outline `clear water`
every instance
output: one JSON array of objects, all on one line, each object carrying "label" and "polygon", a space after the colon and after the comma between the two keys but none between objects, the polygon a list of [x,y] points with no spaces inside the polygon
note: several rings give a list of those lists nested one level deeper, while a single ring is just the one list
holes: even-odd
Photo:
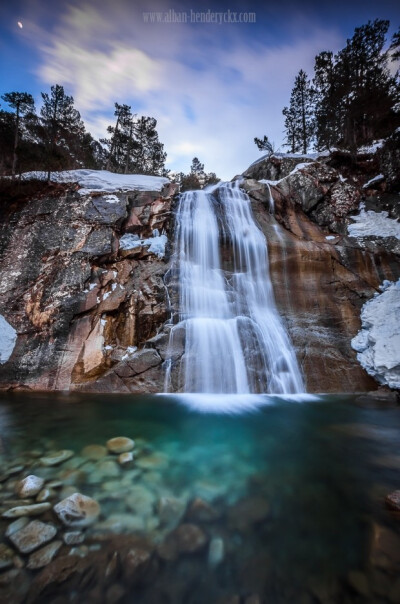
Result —
[{"label": "clear water", "polygon": [[[209,190],[186,192],[181,196],[176,218],[176,240],[170,279],[179,286],[178,321],[171,329],[170,344],[171,366],[176,337],[181,338],[183,329],[185,333],[185,349],[180,364],[180,377],[177,390],[185,392],[216,393],[291,393],[304,392],[304,385],[295,354],[276,308],[272,286],[269,274],[267,244],[265,237],[254,221],[249,198],[236,181],[219,185]],[[170,370],[168,370],[166,390],[171,392]]]},{"label": "clear water", "polygon": [[[399,568],[400,523],[384,506],[384,496],[400,486],[400,408],[370,409],[359,407],[355,397],[325,396],[313,400],[265,396],[235,397],[228,413],[217,412],[227,408],[225,396],[213,403],[213,397],[183,396],[49,396],[17,394],[3,397],[0,413],[2,471],[20,462],[27,467],[18,476],[43,472],[31,452],[66,448],[74,450],[79,463],[81,449],[88,444],[103,444],[111,437],[122,435],[135,439],[140,453],[132,469],[119,468],[113,477],[101,477],[95,463],[83,460],[75,474],[61,466],[51,470],[46,479],[58,478],[101,503],[102,513],[98,523],[86,531],[86,547],[104,549],[116,533],[128,537],[138,535],[152,543],[154,567],[151,579],[132,586],[121,573],[111,580],[122,589],[121,602],[191,604],[243,602],[254,594],[264,603],[365,602],[395,602]],[[195,523],[210,540],[222,540],[224,553],[219,564],[210,564],[208,543],[194,553],[182,553],[171,561],[159,557],[157,550],[174,528],[160,522],[159,503],[162,496],[181,500],[187,513],[177,521]],[[89,602],[94,585],[66,582],[43,601],[53,601],[62,591],[63,601]],[[200,498],[213,509],[213,519],[188,518],[187,511],[194,498]],[[389,534],[389,545],[375,543],[376,526]],[[129,503],[136,489],[142,489],[142,500],[137,509]],[[365,586],[364,596],[354,587],[361,573]],[[7,487],[4,482],[0,494],[3,510]],[[37,573],[24,570],[33,582]],[[3,536],[8,522],[0,520]],[[91,549],[81,555],[94,555]],[[143,492],[149,496],[143,504]],[[144,457],[150,464],[139,463]],[[59,555],[67,555],[67,547]]]}]

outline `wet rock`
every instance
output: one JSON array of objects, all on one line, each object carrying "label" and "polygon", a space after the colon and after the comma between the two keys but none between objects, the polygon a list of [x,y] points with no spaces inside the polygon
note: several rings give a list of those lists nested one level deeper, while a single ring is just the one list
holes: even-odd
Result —
[{"label": "wet rock", "polygon": [[62,545],[62,541],[57,540],[52,542],[36,551],[29,556],[27,568],[32,570],[41,568],[49,564],[58,552]]},{"label": "wet rock", "polygon": [[92,445],[88,445],[82,449],[81,453],[82,457],[84,457],[90,460],[95,461],[101,460],[103,458],[107,455],[107,448],[101,445],[94,444]]},{"label": "wet rock", "polygon": [[201,528],[193,524],[185,523],[187,524],[182,524],[169,534],[164,542],[171,551],[172,555],[172,560],[176,555],[185,554],[191,554],[199,552],[205,547],[208,542],[208,537]]},{"label": "wet rock", "polygon": [[57,489],[62,487],[63,485],[62,481],[56,480],[50,480],[46,485],[47,488],[52,489]]},{"label": "wet rock", "polygon": [[120,468],[117,462],[110,460],[103,460],[105,461],[100,461],[96,467],[96,472],[104,478],[114,478],[120,476]]},{"label": "wet rock", "polygon": [[186,501],[173,497],[161,497],[158,503],[158,514],[161,524],[170,528],[173,528],[178,525],[185,513],[186,507]]},{"label": "wet rock", "polygon": [[385,527],[377,524],[373,524],[370,551],[370,562],[373,566],[384,569],[398,572],[400,569],[400,538],[396,533]]},{"label": "wet rock", "polygon": [[23,471],[25,466],[23,465],[17,465],[19,466],[14,466],[8,469],[6,473],[8,477],[11,476],[18,474]]},{"label": "wet rock", "polygon": [[133,453],[131,451],[129,452],[121,453],[118,457],[118,461],[120,465],[125,467],[132,463],[134,459]]},{"label": "wet rock", "polygon": [[149,564],[151,556],[149,552],[138,548],[139,549],[130,549],[123,561],[123,570],[125,578],[127,582],[131,583],[139,578],[141,574],[145,571]]},{"label": "wet rock", "polygon": [[112,453],[119,454],[131,451],[134,447],[134,442],[132,439],[125,437],[116,437],[107,441],[106,445],[108,450]]},{"label": "wet rock", "polygon": [[126,506],[140,516],[144,518],[148,517],[153,515],[153,511],[156,499],[155,495],[151,491],[145,487],[141,485],[133,485],[130,489],[129,493],[125,498]]},{"label": "wet rock", "polygon": [[53,490],[48,488],[43,488],[38,494],[35,500],[39,503],[48,501],[51,498],[55,496],[55,494]]},{"label": "wet rock", "polygon": [[146,530],[146,523],[145,518],[135,514],[120,513],[116,514],[112,514],[105,520],[97,524],[95,528],[95,535],[108,534],[123,534],[127,532],[134,533],[144,533]]},{"label": "wet rock", "polygon": [[0,543],[0,571],[2,571],[13,566],[13,559],[15,554],[14,551],[4,544]]},{"label": "wet rock", "polygon": [[91,525],[96,521],[100,513],[100,507],[97,501],[80,493],[75,493],[59,503],[53,508],[58,517],[66,526],[77,527],[85,527]]},{"label": "wet rock", "polygon": [[70,450],[61,450],[49,455],[39,458],[42,465],[47,467],[50,466],[54,466],[58,465],[71,458],[74,454],[74,452]]},{"label": "wet rock", "polygon": [[218,511],[210,504],[202,499],[197,497],[189,504],[187,511],[186,517],[187,519],[202,523],[203,522],[211,522],[215,520],[219,517]]},{"label": "wet rock", "polygon": [[42,545],[52,540],[58,531],[53,525],[47,524],[37,520],[34,520],[20,530],[13,533],[9,536],[10,541],[14,544],[18,551],[24,554],[30,553]]},{"label": "wet rock", "polygon": [[378,391],[367,393],[359,396],[355,399],[354,403],[358,406],[371,409],[392,408],[397,407],[400,403],[400,398],[398,393],[393,391],[379,390]]},{"label": "wet rock", "polygon": [[209,543],[208,558],[208,564],[213,567],[217,566],[219,564],[223,561],[225,548],[223,539],[217,537],[213,537]]},{"label": "wet rock", "polygon": [[51,504],[46,502],[29,505],[25,505],[13,507],[2,514],[3,518],[17,518],[23,516],[35,516],[40,515],[51,508]]},{"label": "wet rock", "polygon": [[397,512],[400,512],[400,489],[389,494],[385,497],[385,502],[388,508]]},{"label": "wet rock", "polygon": [[6,530],[5,535],[8,538],[14,533],[25,527],[29,522],[29,521],[28,517],[20,517],[9,525]]},{"label": "wet rock", "polygon": [[65,544],[68,545],[77,545],[83,543],[85,536],[83,532],[77,531],[71,531],[64,533],[63,538]]},{"label": "wet rock", "polygon": [[44,484],[44,479],[34,475],[30,475],[20,481],[17,485],[16,491],[20,498],[33,497],[39,493],[42,488]]},{"label": "wet rock", "polygon": [[162,453],[158,452],[151,455],[145,456],[138,459],[137,460],[135,465],[139,468],[149,470],[158,469],[162,469],[168,466],[169,462],[168,456]]}]

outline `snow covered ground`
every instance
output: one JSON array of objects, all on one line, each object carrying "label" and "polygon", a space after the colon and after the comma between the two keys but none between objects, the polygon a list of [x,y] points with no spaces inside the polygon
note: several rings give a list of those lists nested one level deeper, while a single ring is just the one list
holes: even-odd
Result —
[{"label": "snow covered ground", "polygon": [[355,224],[350,224],[348,227],[348,234],[352,237],[364,237],[369,236],[388,237],[393,236],[400,240],[400,223],[396,220],[388,217],[388,211],[377,212],[370,210],[366,212],[364,204],[360,204],[360,214],[350,218],[355,221]]},{"label": "snow covered ground", "polygon": [[363,306],[361,314],[362,328],[358,334],[351,341],[353,349],[357,351],[357,358],[366,371],[371,375],[381,384],[385,384],[392,388],[400,388],[400,279],[396,282],[385,281],[381,287],[382,293],[376,295]]},{"label": "snow covered ground", "polygon": [[[82,187],[78,192],[83,195],[92,192],[109,192],[133,190],[160,191],[163,185],[170,182],[168,178],[153,176],[134,174],[118,174],[103,170],[98,170],[78,169],[51,173],[51,181],[63,183],[76,182]],[[47,173],[42,171],[35,171],[22,174],[22,178],[25,180],[34,178],[44,180],[47,178]]]},{"label": "snow covered ground", "polygon": [[0,316],[0,364],[6,363],[10,357],[13,351],[16,342],[17,334],[15,330],[6,320],[1,314]]}]

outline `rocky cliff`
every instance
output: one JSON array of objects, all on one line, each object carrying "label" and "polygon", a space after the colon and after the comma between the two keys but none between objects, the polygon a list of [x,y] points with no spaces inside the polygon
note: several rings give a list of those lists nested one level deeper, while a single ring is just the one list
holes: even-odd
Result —
[{"label": "rocky cliff", "polygon": [[[115,192],[89,192],[71,184],[59,184],[26,202],[6,208],[0,233],[0,313],[16,331],[16,344],[7,362],[0,355],[0,388],[43,390],[74,390],[100,392],[156,392],[164,390],[164,367],[169,337],[166,325],[169,314],[164,278],[169,266],[169,242],[164,255],[165,234],[171,240],[171,210],[176,186],[165,184],[161,191],[130,190]],[[310,392],[364,391],[377,388],[378,384],[361,366],[350,343],[360,329],[360,312],[363,304],[378,292],[381,282],[399,279],[400,237],[387,235],[348,236],[348,227],[364,202],[366,211],[385,211],[388,220],[397,218],[398,194],[388,190],[384,175],[363,187],[377,172],[375,156],[362,159],[357,166],[349,164],[348,158],[335,155],[317,159],[275,155],[257,162],[244,173],[242,186],[249,193],[255,216],[268,241],[271,273],[277,304],[295,347]],[[175,344],[174,359],[178,361],[183,349],[182,337]]]},{"label": "rocky cliff", "polygon": [[[271,275],[278,307],[283,316],[304,371],[308,392],[360,391],[377,388],[377,382],[369,376],[359,363],[350,343],[361,327],[360,314],[363,304],[380,291],[379,287],[385,280],[394,281],[400,277],[400,237],[389,236],[377,227],[376,234],[359,237],[348,237],[347,230],[362,203],[369,209],[376,223],[383,217],[400,227],[394,220],[397,216],[399,195],[385,192],[386,184],[384,176],[363,187],[377,169],[374,156],[364,157],[357,166],[349,165],[348,158],[335,155],[317,159],[273,156],[256,163],[246,171],[243,185],[249,193],[255,215],[268,240]],[[274,208],[271,213],[271,195]]]},{"label": "rocky cliff", "polygon": [[169,229],[171,202],[175,187],[167,184],[161,191],[128,191],[116,193],[87,192],[82,195],[77,185],[59,184],[23,204],[6,208],[0,233],[1,273],[0,286],[0,312],[17,333],[16,343],[10,359],[0,366],[0,387],[40,390],[61,390],[82,389],[125,392],[158,391],[162,382],[161,357],[155,345],[143,351],[143,346],[161,330],[167,317],[165,288],[163,282],[166,265],[163,247],[165,239],[159,234]]}]

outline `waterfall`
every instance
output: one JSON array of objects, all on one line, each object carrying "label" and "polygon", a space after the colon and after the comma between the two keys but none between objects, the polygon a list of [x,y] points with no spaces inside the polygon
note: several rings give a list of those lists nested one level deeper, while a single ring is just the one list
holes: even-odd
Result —
[{"label": "waterfall", "polygon": [[[282,394],[304,392],[302,376],[292,347],[276,308],[268,265],[267,241],[252,216],[249,198],[236,182],[215,185],[212,189],[187,192],[181,195],[177,212],[175,246],[170,274],[170,278],[177,291],[176,299],[177,311],[170,334],[170,351],[167,366],[166,390],[206,393],[269,393]],[[174,358],[175,339],[184,337],[184,352],[181,359]],[[179,362],[179,374],[174,389],[171,384],[171,367]]]}]

